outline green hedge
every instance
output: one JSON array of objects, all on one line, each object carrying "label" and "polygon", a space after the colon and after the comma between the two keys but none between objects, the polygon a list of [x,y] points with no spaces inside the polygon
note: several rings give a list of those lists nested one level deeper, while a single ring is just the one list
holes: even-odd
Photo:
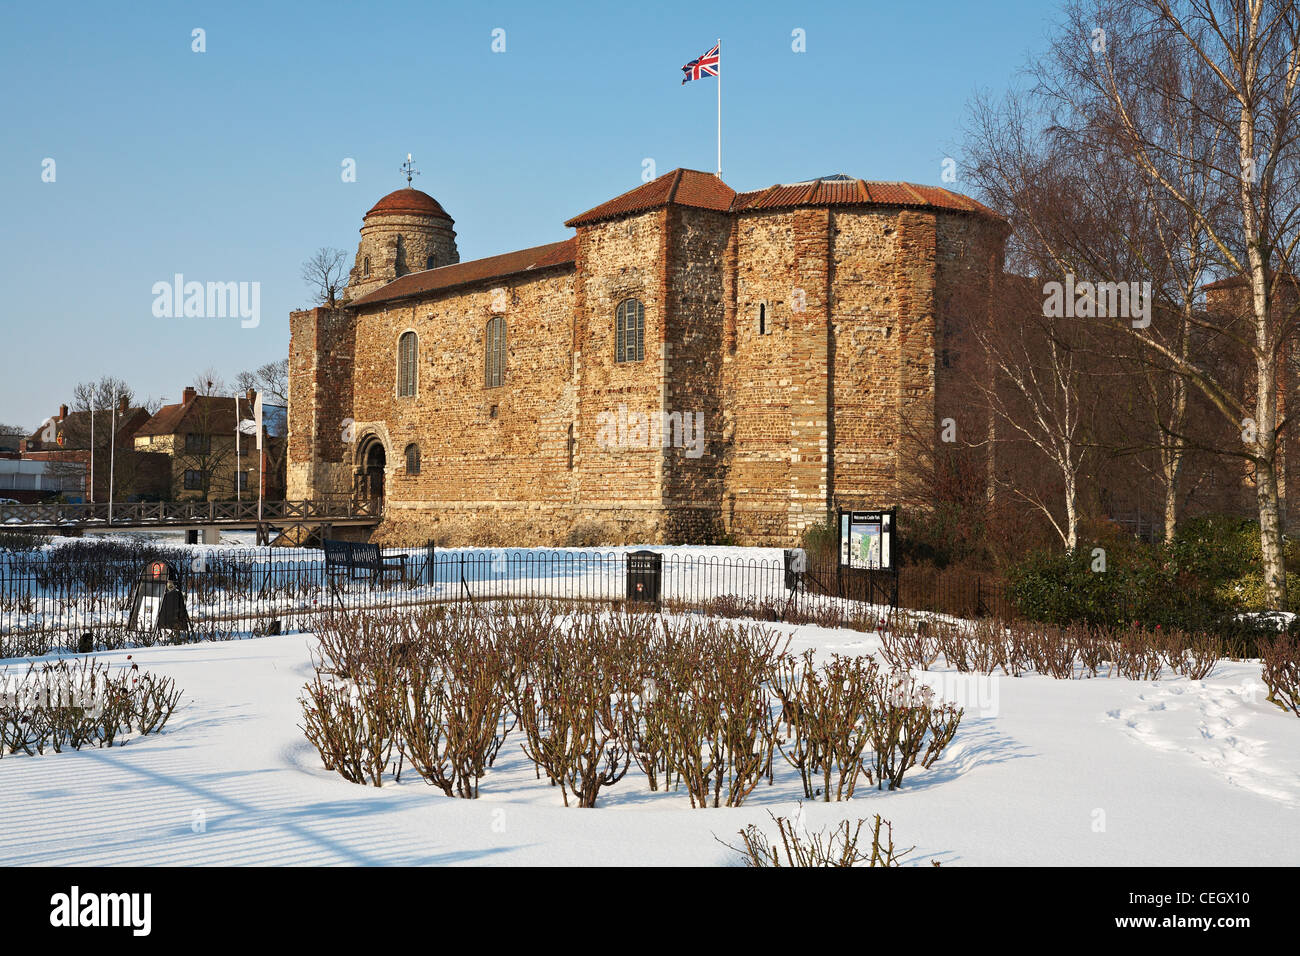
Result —
[{"label": "green hedge", "polygon": [[[1032,553],[1009,570],[1010,597],[1018,612],[1028,619],[1057,624],[1077,622],[1099,625],[1139,624],[1252,635],[1271,631],[1275,625],[1266,621],[1240,620],[1240,614],[1265,610],[1258,524],[1233,517],[1208,517],[1187,522],[1169,544],[1149,545],[1125,539],[1083,544],[1074,552]],[[1300,553],[1288,544],[1287,553],[1290,610],[1300,605]],[[1094,570],[1096,547],[1105,549],[1105,571]]]}]

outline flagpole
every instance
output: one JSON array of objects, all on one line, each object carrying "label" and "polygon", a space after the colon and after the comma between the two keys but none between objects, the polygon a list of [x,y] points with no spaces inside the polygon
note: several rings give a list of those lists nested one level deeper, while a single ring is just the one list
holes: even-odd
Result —
[{"label": "flagpole", "polygon": [[720,179],[722,170],[721,153],[721,64],[720,37],[717,41],[718,49],[717,102],[717,174]]},{"label": "flagpole", "polygon": [[114,393],[110,427],[110,468],[108,514],[108,523],[111,527],[113,517],[114,493],[115,458],[116,413],[118,405],[118,396]]}]

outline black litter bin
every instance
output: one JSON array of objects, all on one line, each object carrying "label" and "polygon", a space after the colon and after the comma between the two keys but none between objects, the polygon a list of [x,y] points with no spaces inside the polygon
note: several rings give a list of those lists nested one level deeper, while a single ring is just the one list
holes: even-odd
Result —
[{"label": "black litter bin", "polygon": [[153,561],[146,566],[133,590],[131,615],[128,624],[128,629],[150,631],[161,629],[184,631],[189,630],[189,621],[178,573],[165,561]]},{"label": "black litter bin", "polygon": [[784,587],[788,590],[795,590],[800,586],[807,568],[806,552],[802,548],[784,549]]},{"label": "black litter bin", "polygon": [[662,570],[662,555],[648,550],[642,550],[626,554],[626,598],[628,602],[646,603],[658,606],[660,602]]}]

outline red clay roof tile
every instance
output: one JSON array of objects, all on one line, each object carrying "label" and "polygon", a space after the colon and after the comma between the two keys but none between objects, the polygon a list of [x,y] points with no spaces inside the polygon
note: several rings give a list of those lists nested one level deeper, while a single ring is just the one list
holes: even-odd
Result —
[{"label": "red clay roof tile", "polygon": [[[173,435],[186,431],[198,431],[211,434],[233,434],[236,424],[234,396],[197,396],[190,401],[162,406],[135,434],[139,436]],[[253,413],[246,399],[241,396],[239,402],[241,419],[251,418]]]},{"label": "red clay roof tile", "polygon": [[574,265],[576,257],[576,239],[571,238],[564,241],[408,274],[398,278],[378,289],[350,303],[352,307],[364,306],[436,292],[472,283],[507,277],[533,271]]},{"label": "red clay roof tile", "polygon": [[736,193],[715,174],[686,169],[676,169],[593,208],[569,220],[566,225],[572,227],[589,224],[631,213],[641,212],[671,204],[721,211],[728,211]]},{"label": "red clay roof tile", "polygon": [[961,211],[999,218],[996,213],[976,201],[945,189],[899,182],[872,182],[840,176],[772,186],[765,189],[736,193],[714,174],[691,170],[677,169],[583,213],[567,222],[572,227],[587,225],[626,214],[645,211],[672,203],[693,207],[735,212],[805,206],[846,205],[876,205]]},{"label": "red clay roof tile", "polygon": [[417,189],[405,188],[393,192],[380,199],[365,215],[364,219],[379,215],[416,215],[437,217],[452,221],[450,217],[433,197]]}]

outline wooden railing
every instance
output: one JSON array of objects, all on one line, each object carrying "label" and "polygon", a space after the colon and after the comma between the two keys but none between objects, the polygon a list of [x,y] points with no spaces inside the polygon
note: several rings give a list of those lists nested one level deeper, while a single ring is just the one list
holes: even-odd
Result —
[{"label": "wooden railing", "polygon": [[[259,521],[259,508],[257,500],[247,501],[198,501],[71,504],[66,503],[0,504],[0,531],[8,529],[61,527],[241,524],[256,525]],[[378,519],[382,509],[378,502],[366,499],[358,500],[349,495],[316,499],[291,501],[266,501],[261,504],[260,519],[261,523],[322,523],[333,520]]]}]

